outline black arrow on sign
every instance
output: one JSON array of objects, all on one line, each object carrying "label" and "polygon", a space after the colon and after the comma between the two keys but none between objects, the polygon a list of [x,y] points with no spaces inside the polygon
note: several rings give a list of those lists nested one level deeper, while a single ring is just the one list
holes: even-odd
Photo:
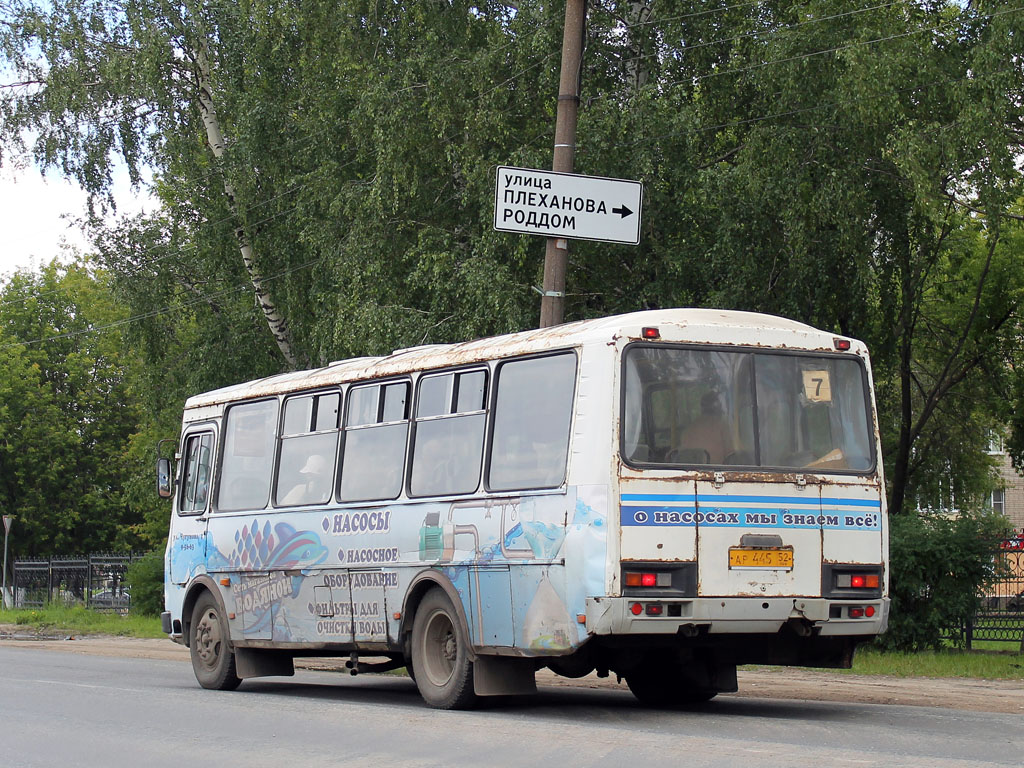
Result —
[{"label": "black arrow on sign", "polygon": [[624,205],[624,206],[613,208],[611,212],[620,214],[621,218],[625,218],[633,213],[629,208]]}]

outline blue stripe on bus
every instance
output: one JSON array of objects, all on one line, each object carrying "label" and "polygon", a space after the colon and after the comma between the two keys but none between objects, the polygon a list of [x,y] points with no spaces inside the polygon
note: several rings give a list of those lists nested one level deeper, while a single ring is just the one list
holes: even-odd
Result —
[{"label": "blue stripe on bus", "polygon": [[834,509],[793,511],[777,508],[760,508],[753,510],[738,508],[710,508],[698,511],[695,507],[622,506],[620,510],[620,525],[632,527],[710,527],[775,528],[784,529],[881,531],[881,517],[876,511],[859,514],[844,513]]},{"label": "blue stripe on bus", "polygon": [[[626,526],[736,527],[881,531],[881,500],[828,497],[824,498],[781,496],[691,494],[620,494],[620,524]],[[767,506],[744,506],[750,504],[762,504]]]},{"label": "blue stripe on bus", "polygon": [[621,494],[620,498],[622,502],[712,502],[720,504],[727,503],[760,503],[771,504],[849,506],[881,509],[881,501],[877,499],[860,499],[831,497],[819,498],[780,496],[723,495],[665,494]]}]

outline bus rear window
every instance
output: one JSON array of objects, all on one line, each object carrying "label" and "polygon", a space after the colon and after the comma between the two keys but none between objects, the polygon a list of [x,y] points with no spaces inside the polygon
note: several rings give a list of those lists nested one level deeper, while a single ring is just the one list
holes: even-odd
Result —
[{"label": "bus rear window", "polygon": [[793,470],[866,472],[872,469],[874,462],[864,369],[858,359],[828,356],[635,345],[627,349],[625,364],[625,394],[622,445],[622,455],[629,464],[647,466],[735,466]]}]

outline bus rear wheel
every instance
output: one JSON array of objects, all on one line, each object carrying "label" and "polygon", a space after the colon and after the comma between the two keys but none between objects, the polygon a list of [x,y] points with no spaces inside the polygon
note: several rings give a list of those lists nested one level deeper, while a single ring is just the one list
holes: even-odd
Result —
[{"label": "bus rear wheel", "polygon": [[204,592],[199,598],[193,610],[190,632],[190,655],[195,676],[202,687],[217,690],[235,690],[242,680],[236,674],[235,656],[230,644],[229,632],[226,621],[215,598],[208,592]]},{"label": "bus rear wheel", "polygon": [[625,676],[628,687],[640,703],[645,706],[662,708],[666,707],[692,705],[707,702],[716,696],[719,691],[698,685],[682,666],[665,664],[644,663]]},{"label": "bus rear wheel", "polygon": [[434,587],[425,595],[416,612],[413,624],[411,656],[415,682],[424,700],[433,707],[443,709],[467,709],[476,702],[473,679],[473,665],[469,657],[468,636],[451,601],[443,590]]}]

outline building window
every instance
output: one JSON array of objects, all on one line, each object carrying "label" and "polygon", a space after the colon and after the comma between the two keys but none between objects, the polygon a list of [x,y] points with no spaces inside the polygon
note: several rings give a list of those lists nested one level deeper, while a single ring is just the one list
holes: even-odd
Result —
[{"label": "building window", "polygon": [[992,491],[991,502],[991,506],[996,513],[1005,514],[1005,491],[1002,489],[997,489]]}]

